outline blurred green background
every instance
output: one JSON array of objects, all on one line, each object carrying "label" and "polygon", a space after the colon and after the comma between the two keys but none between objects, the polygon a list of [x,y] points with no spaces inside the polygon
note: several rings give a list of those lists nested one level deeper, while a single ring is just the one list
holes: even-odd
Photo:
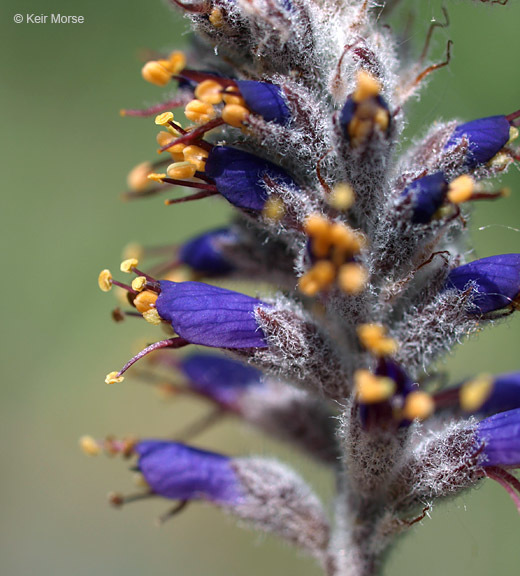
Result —
[{"label": "blurred green background", "polygon": [[[186,24],[159,0],[133,3],[121,0],[94,3],[75,0],[3,1],[0,9],[1,67],[0,108],[2,115],[3,194],[1,220],[4,272],[11,284],[3,299],[1,433],[2,453],[0,543],[0,574],[5,575],[73,576],[93,575],[210,575],[319,574],[312,562],[271,538],[235,527],[231,520],[210,507],[196,505],[158,530],[153,519],[168,507],[164,502],[137,503],[117,512],[105,505],[105,493],[112,489],[132,491],[132,481],[125,462],[103,458],[90,460],[77,450],[77,438],[86,432],[99,436],[107,434],[172,435],[205,409],[185,399],[163,402],[136,381],[107,388],[103,375],[123,365],[137,339],[155,339],[155,331],[138,323],[112,324],[109,314],[115,300],[97,290],[96,277],[102,267],[117,269],[122,248],[130,239],[152,244],[176,242],[207,227],[225,222],[229,209],[216,200],[165,209],[160,199],[123,204],[119,199],[129,167],[146,158],[153,158],[156,131],[152,120],[119,118],[118,109],[160,101],[163,91],[140,81],[140,50],[176,48],[186,41]],[[518,74],[518,30],[520,7],[515,1],[504,7],[457,1],[447,3],[452,27],[439,32],[435,52],[441,60],[445,39],[454,39],[454,56],[450,67],[435,74],[421,102],[413,105],[408,135],[415,134],[436,118],[457,116],[466,119],[516,110],[520,105],[520,82]],[[417,528],[393,551],[386,574],[439,574],[506,575],[517,569],[519,556],[520,519],[506,493],[488,481],[479,489],[433,509],[433,518]],[[487,330],[460,349],[447,363],[454,379],[476,372],[518,370],[519,317]],[[520,233],[506,227],[520,227],[520,178],[516,169],[504,180],[514,191],[509,199],[477,206],[472,224],[477,256],[520,250]],[[198,445],[235,454],[277,454],[302,472],[325,498],[331,495],[332,479],[312,463],[231,421],[197,438]],[[12,16],[34,12],[84,15],[83,25],[15,24]],[[423,2],[415,31],[402,39],[416,53],[421,48],[427,23],[432,16],[441,17],[440,3]],[[397,14],[396,25],[407,20],[405,9]]]}]

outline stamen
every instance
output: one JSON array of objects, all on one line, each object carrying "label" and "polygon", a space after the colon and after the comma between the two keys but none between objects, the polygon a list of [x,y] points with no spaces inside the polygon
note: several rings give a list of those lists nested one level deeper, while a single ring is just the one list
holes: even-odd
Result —
[{"label": "stamen", "polygon": [[345,293],[353,295],[358,294],[364,290],[369,278],[368,272],[361,264],[355,263],[348,263],[341,266],[338,272],[338,283],[340,287]]},{"label": "stamen", "polygon": [[139,293],[135,298],[133,302],[136,309],[143,315],[150,310],[155,308],[155,306],[158,296],[158,294],[150,290],[146,290]]},{"label": "stamen", "polygon": [[365,70],[359,70],[357,76],[356,88],[352,96],[353,100],[359,103],[369,99],[377,97],[381,92],[381,84],[377,79]]},{"label": "stamen", "polygon": [[156,61],[148,61],[143,67],[141,71],[142,76],[144,80],[155,85],[160,86],[166,86],[170,81],[172,77],[172,73],[163,65]]},{"label": "stamen", "polygon": [[98,279],[98,286],[102,291],[107,292],[111,290],[113,283],[113,279],[110,270],[105,269],[100,272]]},{"label": "stamen", "polygon": [[262,216],[267,219],[273,221],[278,222],[282,220],[285,214],[285,205],[281,197],[276,195],[271,195],[267,200],[262,211]]},{"label": "stamen", "polygon": [[194,99],[187,104],[184,112],[186,117],[191,121],[196,123],[200,125],[205,124],[214,119],[216,115],[216,112],[212,104],[207,103],[196,99]]},{"label": "stamen", "polygon": [[230,86],[225,89],[223,96],[223,100],[226,105],[234,105],[245,106],[246,104],[237,87],[235,86]]},{"label": "stamen", "polygon": [[506,116],[506,118],[510,124],[511,124],[516,127],[520,126],[520,109]]},{"label": "stamen", "polygon": [[398,348],[397,342],[393,339],[387,336],[387,329],[383,325],[371,323],[361,324],[357,327],[358,337],[362,346],[375,355],[382,357],[395,354]]},{"label": "stamen", "polygon": [[222,93],[223,87],[217,80],[207,79],[198,84],[194,92],[195,97],[199,100],[206,103],[214,105],[222,102]]},{"label": "stamen", "polygon": [[120,265],[120,270],[125,273],[132,273],[139,263],[137,259],[133,258],[123,260]]},{"label": "stamen", "polygon": [[127,177],[127,184],[130,190],[135,192],[139,192],[144,190],[148,187],[150,183],[148,179],[148,175],[152,172],[153,168],[151,162],[142,162],[134,167],[129,173]]},{"label": "stamen", "polygon": [[102,450],[102,446],[91,436],[87,435],[83,435],[79,440],[79,444],[81,449],[86,455],[91,456],[96,456],[100,454]]},{"label": "stamen", "polygon": [[109,373],[108,373],[106,377],[105,378],[105,383],[110,385],[111,384],[120,383],[124,381],[124,377],[120,375],[117,371],[113,371]]},{"label": "stamen", "polygon": [[107,377],[106,382],[110,384],[117,382],[121,382],[123,379],[122,375],[134,364],[143,357],[154,351],[165,348],[177,349],[185,346],[189,344],[188,341],[180,337],[175,337],[173,338],[167,339],[157,342],[145,348],[127,362],[119,372],[111,372]]},{"label": "stamen", "polygon": [[477,378],[462,385],[459,392],[459,402],[461,407],[465,412],[472,413],[478,411],[490,396],[493,389],[493,380],[491,376],[487,375],[482,375]]},{"label": "stamen", "polygon": [[407,395],[402,414],[403,418],[412,421],[417,419],[420,420],[424,420],[433,414],[435,407],[435,403],[431,395],[423,391],[412,391]]},{"label": "stamen", "polygon": [[166,512],[158,517],[156,520],[156,525],[160,526],[186,508],[189,503],[188,499],[183,501],[180,501],[177,505],[170,509]]},{"label": "stamen", "polygon": [[243,128],[246,121],[249,116],[250,112],[246,107],[239,104],[227,104],[223,109],[221,115],[223,121],[227,124],[233,127],[238,128]]},{"label": "stamen", "polygon": [[224,23],[224,19],[222,11],[218,7],[214,7],[211,12],[209,16],[209,20],[212,25],[216,28],[218,28],[222,27]]},{"label": "stamen", "polygon": [[384,402],[394,395],[396,387],[396,383],[391,378],[383,377],[378,377],[367,370],[359,370],[354,373],[354,384],[358,401],[365,404],[370,404]]},{"label": "stamen", "polygon": [[169,199],[164,201],[165,205],[168,206],[181,203],[202,199],[219,194],[217,190],[213,191],[204,191],[197,193],[184,197],[177,199]]},{"label": "stamen", "polygon": [[454,204],[459,204],[467,201],[471,199],[475,188],[475,181],[468,175],[462,175],[454,180],[450,183],[447,195],[447,199]]},{"label": "stamen", "polygon": [[327,198],[327,201],[330,206],[341,212],[346,211],[353,205],[355,198],[354,190],[348,183],[338,183],[333,188],[330,194]]},{"label": "stamen", "polygon": [[119,508],[126,504],[140,500],[147,499],[157,496],[153,492],[149,492],[137,493],[125,496],[117,492],[111,492],[108,496],[108,500],[111,505],[116,508]]},{"label": "stamen", "polygon": [[168,176],[174,179],[188,179],[194,177],[197,171],[197,167],[193,164],[187,161],[180,162],[176,162],[168,166],[167,171]]},{"label": "stamen", "polygon": [[120,110],[120,115],[123,117],[127,116],[134,117],[149,117],[168,110],[184,106],[192,99],[191,94],[182,94],[170,100],[142,109],[124,109]]},{"label": "stamen", "polygon": [[139,276],[132,280],[132,284],[131,285],[133,289],[137,292],[141,292],[144,288],[147,282],[147,278],[144,276]]}]

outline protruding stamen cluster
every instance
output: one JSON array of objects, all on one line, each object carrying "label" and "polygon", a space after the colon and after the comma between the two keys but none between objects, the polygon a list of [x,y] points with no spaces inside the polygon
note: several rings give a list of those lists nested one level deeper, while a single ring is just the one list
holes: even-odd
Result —
[{"label": "protruding stamen cluster", "polygon": [[337,280],[339,286],[346,294],[357,294],[363,290],[368,279],[368,275],[363,265],[354,260],[355,256],[359,254],[366,244],[365,236],[340,222],[333,222],[318,213],[308,217],[304,226],[304,232],[309,238],[309,251],[313,263],[311,267],[299,280],[299,288],[301,292],[309,296],[313,296],[322,291],[329,289],[333,283]]}]

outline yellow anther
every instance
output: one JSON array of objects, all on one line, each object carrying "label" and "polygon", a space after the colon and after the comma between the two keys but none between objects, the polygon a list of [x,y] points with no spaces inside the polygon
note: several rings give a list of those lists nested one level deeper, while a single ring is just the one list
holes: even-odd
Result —
[{"label": "yellow anther", "polygon": [[159,315],[159,314],[155,308],[152,308],[142,313],[143,318],[149,323],[153,325],[160,325],[162,321]]},{"label": "yellow anther", "polygon": [[207,79],[198,84],[194,92],[195,97],[201,101],[206,103],[213,104],[219,104],[222,100],[222,93],[223,89],[221,84],[215,80]]},{"label": "yellow anther", "polygon": [[447,198],[450,202],[457,204],[468,201],[471,197],[475,188],[475,181],[468,175],[462,175],[451,182],[448,189]]},{"label": "yellow anther", "polygon": [[96,456],[101,453],[102,449],[98,442],[91,436],[87,435],[83,435],[79,440],[79,444],[82,451],[87,455],[92,456]]},{"label": "yellow anther", "polygon": [[194,99],[187,104],[185,110],[185,115],[189,120],[198,124],[204,124],[215,118],[216,114],[215,110],[212,104],[207,103],[196,99]]},{"label": "yellow anther", "polygon": [[236,104],[227,104],[222,111],[221,116],[225,123],[233,127],[242,128],[250,113],[248,109],[242,105]]},{"label": "yellow anther", "polygon": [[223,14],[221,10],[217,7],[213,8],[209,16],[209,20],[212,25],[216,28],[219,28],[223,26],[224,22]]},{"label": "yellow anther", "polygon": [[177,162],[169,165],[167,169],[167,173],[170,178],[177,179],[187,179],[192,178],[195,174],[197,170],[196,166],[189,162],[183,161],[181,162]]},{"label": "yellow anther", "polygon": [[142,314],[143,314],[149,310],[155,308],[155,304],[158,297],[156,293],[149,290],[146,290],[139,293],[134,299],[133,303],[136,309]]},{"label": "yellow anther", "polygon": [[338,283],[341,290],[348,294],[352,294],[353,295],[358,294],[364,290],[368,279],[368,272],[361,264],[355,263],[348,263],[341,266],[338,272]]},{"label": "yellow anther", "polygon": [[309,296],[313,296],[317,294],[320,290],[320,286],[315,280],[312,274],[308,272],[300,278],[298,283],[298,287],[301,293]]},{"label": "yellow anther", "polygon": [[519,129],[517,127],[513,126],[510,127],[509,135],[509,139],[506,145],[510,144],[515,141],[518,137],[520,133]]},{"label": "yellow anther", "polygon": [[379,403],[389,399],[395,393],[396,387],[396,383],[392,379],[385,377],[380,377],[376,376],[367,370],[357,370],[354,375],[354,385],[356,394],[358,401],[367,404]]},{"label": "yellow anther", "polygon": [[149,181],[147,177],[152,170],[152,165],[148,162],[142,162],[134,167],[129,173],[127,177],[127,184],[130,190],[137,192],[143,191],[149,185]]},{"label": "yellow anther", "polygon": [[226,89],[223,95],[223,100],[225,104],[232,105],[238,105],[245,106],[245,101],[238,91],[238,88],[233,86],[226,88]]},{"label": "yellow anther", "polygon": [[435,403],[431,395],[426,392],[417,390],[418,391],[413,391],[407,395],[406,400],[401,415],[404,419],[412,421],[413,420],[424,420],[433,414],[435,407]]},{"label": "yellow anther", "polygon": [[359,325],[357,331],[360,342],[367,350],[378,356],[385,356],[395,354],[398,348],[397,342],[394,339],[387,337],[387,331],[385,327],[378,324],[369,323]]},{"label": "yellow anther", "polygon": [[165,86],[171,80],[172,72],[157,61],[148,61],[143,67],[141,73],[144,80],[153,84],[160,86]]},{"label": "yellow anther", "polygon": [[493,389],[493,380],[491,376],[487,375],[482,375],[477,378],[462,385],[459,394],[459,400],[462,410],[469,413],[477,411],[486,401],[489,397]]},{"label": "yellow anther", "polygon": [[331,224],[325,217],[319,214],[311,214],[306,220],[304,226],[304,232],[312,239],[311,248],[313,255],[319,258],[323,258],[328,255],[331,245],[331,240],[330,236]]},{"label": "yellow anther", "polygon": [[374,117],[374,123],[379,127],[382,132],[386,132],[388,128],[390,120],[390,115],[388,111],[381,107],[379,107]]},{"label": "yellow anther", "polygon": [[328,199],[329,205],[339,211],[345,211],[349,209],[354,203],[355,197],[353,189],[349,184],[345,183],[340,183],[335,185]]},{"label": "yellow anther", "polygon": [[144,250],[141,244],[133,242],[131,242],[124,247],[122,255],[123,259],[127,259],[134,258],[138,260],[142,258],[144,254]]},{"label": "yellow anther", "polygon": [[264,205],[262,212],[263,217],[270,220],[278,222],[282,219],[285,213],[285,205],[281,197],[275,195],[271,195],[267,200]]},{"label": "yellow anther", "polygon": [[336,273],[336,270],[333,264],[327,260],[320,260],[303,276],[299,279],[299,288],[301,292],[311,297],[320,291],[329,287],[334,281]]},{"label": "yellow anther", "polygon": [[131,285],[132,289],[136,291],[137,292],[141,292],[144,288],[146,284],[147,280],[145,276],[140,276],[133,279]]},{"label": "yellow anther", "polygon": [[356,88],[352,96],[353,100],[358,103],[365,100],[378,96],[381,92],[381,84],[375,77],[365,70],[359,70],[357,74],[357,81]]},{"label": "yellow anther", "polygon": [[105,383],[107,384],[111,384],[120,383],[124,380],[124,376],[119,376],[119,372],[115,371],[108,373],[105,379]]},{"label": "yellow anther", "polygon": [[315,279],[322,287],[326,287],[330,285],[334,281],[336,273],[335,267],[330,261],[326,260],[319,261],[313,266],[312,271]]},{"label": "yellow anther", "polygon": [[186,64],[186,57],[184,53],[180,51],[173,51],[169,56],[169,69],[173,75],[177,75],[185,68]]},{"label": "yellow anther", "polygon": [[341,223],[336,222],[331,225],[329,233],[330,241],[337,247],[354,253],[359,251],[360,247],[358,236],[352,229]]},{"label": "yellow anther", "polygon": [[[173,160],[177,162],[178,161],[184,161],[183,151],[186,146],[184,143],[178,143],[173,145],[166,149],[167,152],[171,154]],[[172,136],[177,136],[177,134],[172,134],[172,132],[165,132],[161,131],[163,132],[159,132],[156,138],[159,145],[162,148],[175,140]],[[161,149],[157,152],[161,153]]]},{"label": "yellow anther", "polygon": [[109,269],[105,269],[100,272],[98,279],[98,286],[103,292],[107,292],[111,290],[112,286],[112,275]]},{"label": "yellow anther", "polygon": [[205,169],[205,163],[209,153],[201,147],[194,145],[189,145],[184,148],[183,152],[183,156],[184,160],[194,165],[197,171],[203,172]]},{"label": "yellow anther", "polygon": [[135,258],[128,258],[130,259],[123,260],[120,265],[120,270],[125,273],[131,273],[135,267],[137,267],[138,263],[139,263],[137,259]]},{"label": "yellow anther", "polygon": [[306,220],[304,226],[304,232],[309,236],[313,237],[318,236],[322,236],[329,233],[328,232],[330,228],[330,223],[325,217],[320,214],[311,214]]},{"label": "yellow anther", "polygon": [[159,126],[168,126],[170,121],[173,121],[174,117],[173,113],[171,112],[165,112],[156,116],[155,120],[155,124]]},{"label": "yellow anther", "polygon": [[152,181],[160,182],[162,183],[164,179],[167,175],[164,173],[150,173],[147,178]]}]

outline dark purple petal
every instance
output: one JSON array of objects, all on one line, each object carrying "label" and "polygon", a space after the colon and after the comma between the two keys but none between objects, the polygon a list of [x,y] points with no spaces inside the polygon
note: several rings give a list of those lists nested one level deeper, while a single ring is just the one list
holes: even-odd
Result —
[{"label": "dark purple petal", "polygon": [[474,308],[469,311],[475,313],[485,313],[501,309],[511,304],[518,296],[520,292],[520,253],[509,254],[487,257],[456,268],[450,272],[445,287],[446,289],[455,288],[462,291],[474,283],[478,292],[473,299]]},{"label": "dark purple petal", "polygon": [[248,107],[252,112],[261,116],[267,121],[272,121],[279,124],[284,125],[290,120],[290,112],[284,99],[282,91],[280,87],[269,83],[253,81],[235,81]]},{"label": "dark purple petal", "polygon": [[170,322],[175,332],[190,343],[213,347],[238,349],[243,348],[267,348],[264,334],[258,325],[254,316],[255,309],[266,304],[259,300],[243,294],[198,282],[180,282],[160,281],[161,292],[156,302],[157,311],[162,319]]},{"label": "dark purple petal", "polygon": [[510,124],[505,116],[500,115],[474,120],[460,125],[456,127],[445,146],[445,150],[459,144],[462,138],[468,140],[468,152],[464,163],[467,167],[472,169],[486,163],[498,153],[505,145],[510,137]]},{"label": "dark purple petal", "polygon": [[445,199],[448,187],[444,174],[441,171],[433,174],[420,178],[411,183],[403,192],[402,196],[410,199],[412,206],[412,222],[425,224],[430,222],[433,216],[442,205]]},{"label": "dark purple petal", "polygon": [[219,193],[235,206],[248,210],[262,211],[268,196],[265,188],[264,177],[295,187],[294,181],[280,168],[272,163],[240,150],[225,146],[217,146],[212,149],[207,160],[205,169],[206,175],[214,180]]},{"label": "dark purple petal", "polygon": [[254,386],[262,386],[262,373],[258,370],[234,360],[221,356],[212,354],[196,353],[183,358],[181,362],[181,369],[190,381],[190,387],[198,392],[211,398],[220,404],[228,406],[236,402],[243,392],[248,388]]},{"label": "dark purple petal", "polygon": [[227,228],[221,228],[200,235],[183,244],[179,252],[179,257],[182,262],[190,267],[194,270],[209,276],[223,275],[232,271],[234,267],[222,251],[221,246],[227,244],[232,244],[238,241],[236,234]]},{"label": "dark purple petal", "polygon": [[178,500],[206,499],[220,503],[235,504],[241,501],[241,489],[239,481],[229,458],[218,454],[197,449],[175,442],[152,440],[138,442],[134,449],[139,456],[138,467],[153,492],[166,498]]},{"label": "dark purple petal", "polygon": [[485,419],[478,424],[477,435],[478,444],[484,443],[483,456],[483,466],[511,466],[516,467],[520,466],[520,409],[515,409],[495,415]]}]

